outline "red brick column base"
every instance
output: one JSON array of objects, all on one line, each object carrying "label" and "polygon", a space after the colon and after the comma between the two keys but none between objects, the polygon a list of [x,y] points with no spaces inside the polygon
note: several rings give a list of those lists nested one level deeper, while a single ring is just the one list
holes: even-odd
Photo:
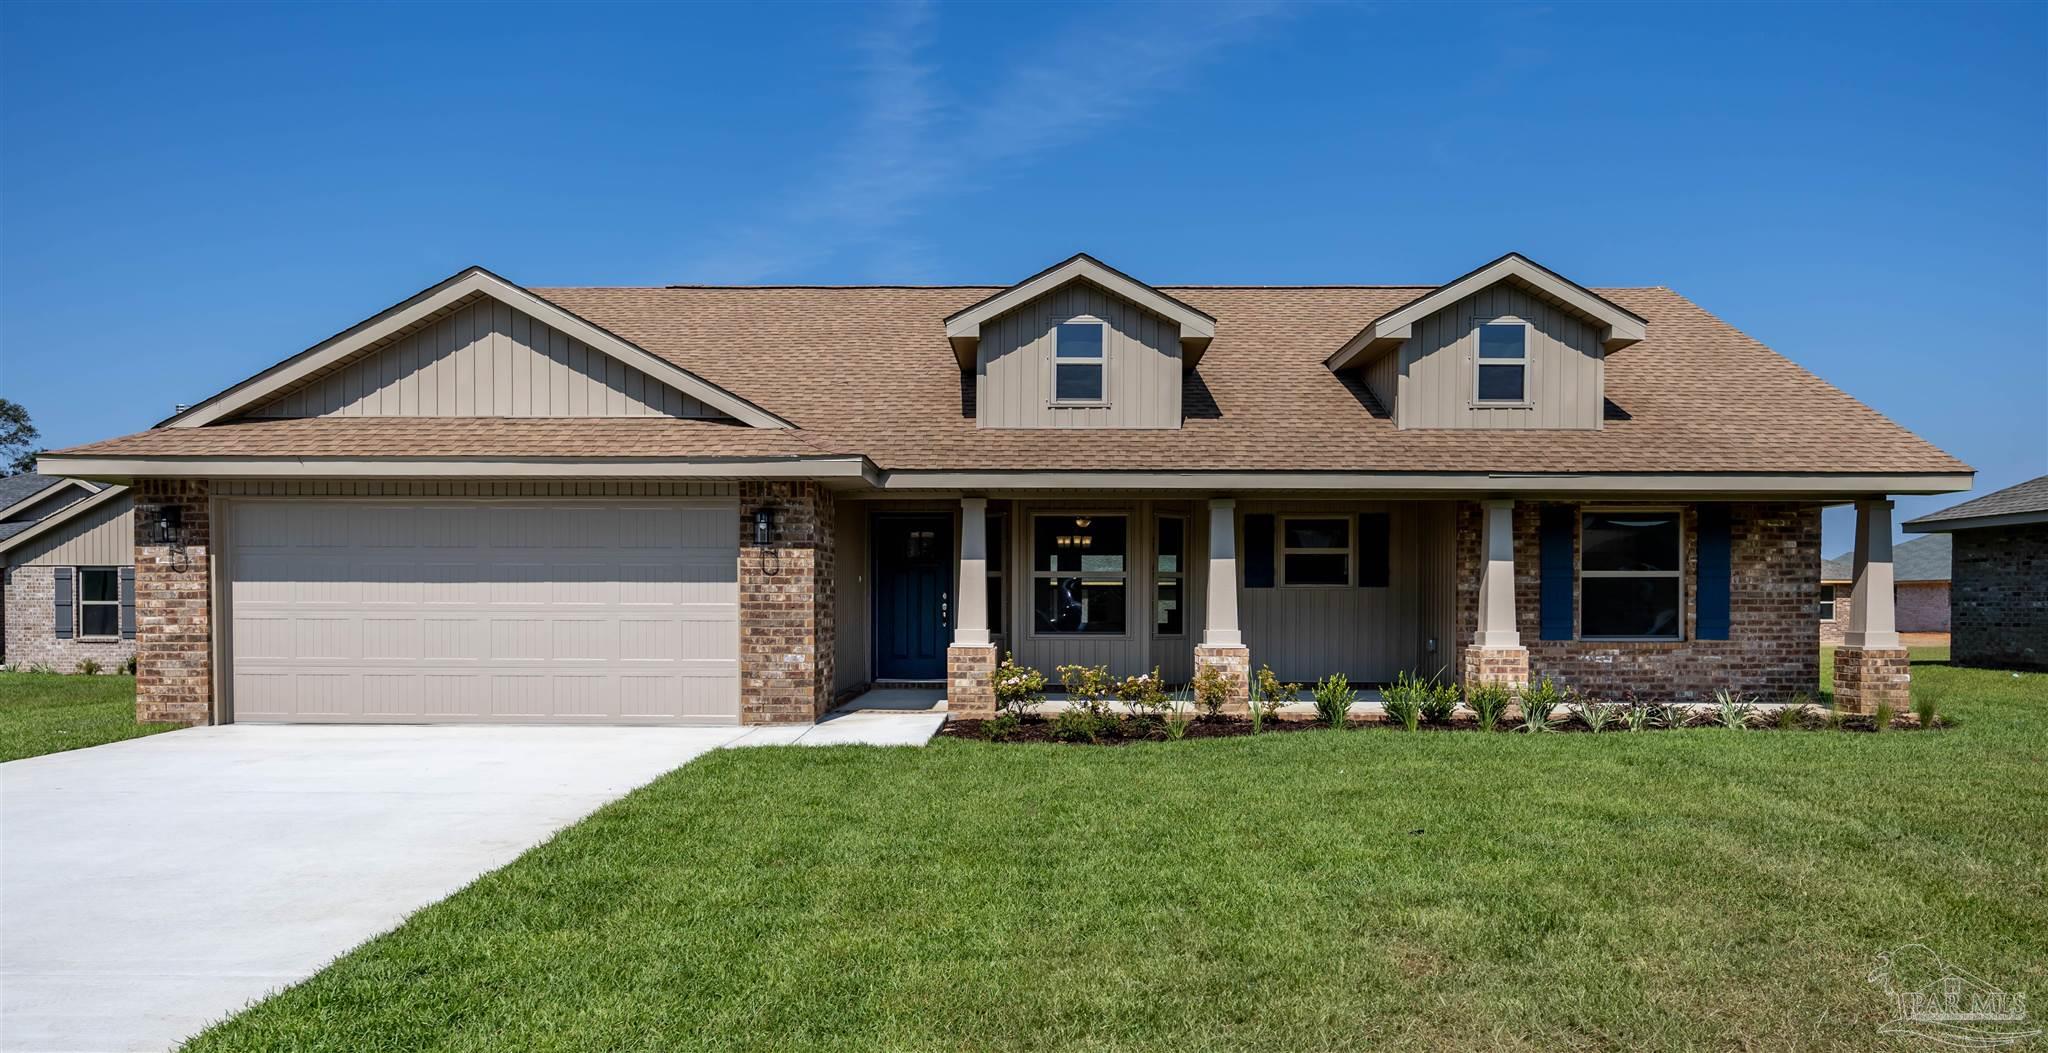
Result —
[{"label": "red brick column base", "polygon": [[1464,685],[1499,684],[1514,688],[1525,686],[1529,681],[1529,655],[1526,648],[1483,648],[1474,646],[1465,648],[1461,658],[1461,678]]},{"label": "red brick column base", "polygon": [[951,645],[947,653],[948,674],[947,706],[951,717],[962,719],[985,719],[996,715],[996,702],[993,675],[997,665],[997,649],[992,645]]},{"label": "red brick column base", "polygon": [[[202,480],[138,479],[135,484],[136,628],[135,651],[137,661],[136,720],[146,723],[205,724],[212,722],[210,521],[208,484]],[[168,506],[179,510],[184,534],[182,544],[162,544],[153,540],[157,509]]]},{"label": "red brick column base", "polygon": [[1195,666],[1198,673],[1202,668],[1214,667],[1222,673],[1227,686],[1223,714],[1245,715],[1249,709],[1250,679],[1250,652],[1246,646],[1199,645],[1194,650]]},{"label": "red brick column base", "polygon": [[1890,703],[1895,713],[1904,713],[1910,706],[1910,673],[1908,652],[1903,649],[1873,649],[1842,647],[1836,650],[1834,658],[1834,703],[1839,712],[1873,715],[1880,704]]}]

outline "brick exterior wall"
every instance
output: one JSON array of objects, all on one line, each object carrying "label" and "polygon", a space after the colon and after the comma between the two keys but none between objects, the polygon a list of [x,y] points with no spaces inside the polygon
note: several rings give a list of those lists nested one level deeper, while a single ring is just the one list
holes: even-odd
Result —
[{"label": "brick exterior wall", "polygon": [[1530,656],[1527,648],[1490,648],[1466,647],[1461,650],[1460,682],[1468,685],[1487,684],[1499,684],[1514,687],[1526,685],[1530,679]]},{"label": "brick exterior wall", "polygon": [[[1772,700],[1818,689],[1819,634],[1816,611],[1821,536],[1820,506],[1786,503],[1737,503],[1730,506],[1732,535],[1731,638],[1725,641],[1696,640],[1696,512],[1690,505],[1683,510],[1683,640],[1674,642],[1542,641],[1540,629],[1539,504],[1520,501],[1514,512],[1517,629],[1528,652],[1528,675],[1533,679],[1547,677],[1591,695],[1613,697],[1629,690],[1648,700],[1706,701],[1720,687]],[[1476,502],[1461,502],[1457,511],[1458,668],[1464,670],[1477,625],[1481,561],[1482,509]]]},{"label": "brick exterior wall", "polygon": [[[210,560],[211,529],[207,485],[204,481],[141,479],[134,486],[136,541],[136,595],[137,721],[204,725],[212,720],[212,616]],[[181,507],[186,538],[183,548],[155,544],[150,537],[154,515],[148,511],[164,504]]]},{"label": "brick exterior wall", "polygon": [[947,660],[948,679],[947,690],[947,710],[953,717],[982,719],[994,716],[996,711],[996,699],[993,683],[993,673],[997,665],[997,647],[991,645],[953,645],[948,647]]},{"label": "brick exterior wall", "polygon": [[80,661],[88,659],[98,662],[103,673],[116,673],[135,653],[135,641],[126,639],[58,639],[55,634],[55,567],[23,566],[6,569],[4,588],[5,660],[11,669],[43,668],[62,673],[75,672]]},{"label": "brick exterior wall", "polygon": [[1942,582],[1910,582],[1898,584],[1895,588],[1895,615],[1896,629],[1901,632],[1949,632],[1951,625],[1949,584]]},{"label": "brick exterior wall", "polygon": [[1194,664],[1198,672],[1205,667],[1214,666],[1220,670],[1226,682],[1225,701],[1221,713],[1241,715],[1248,713],[1251,676],[1251,661],[1249,649],[1245,646],[1199,645],[1194,650]]},{"label": "brick exterior wall", "polygon": [[[741,722],[748,724],[808,723],[815,720],[831,707],[834,681],[834,500],[831,492],[813,482],[749,482],[740,483],[739,524],[741,542],[739,564]],[[774,525],[770,545],[754,545],[754,511],[764,507],[771,509]]]},{"label": "brick exterior wall", "polygon": [[1955,534],[1952,569],[1952,660],[1959,665],[2048,670],[2048,523],[2010,527],[1960,531]]},{"label": "brick exterior wall", "polygon": [[1841,644],[1845,638],[1853,609],[1852,583],[1828,583],[1834,585],[1833,617],[1819,622],[1819,636],[1822,646],[1833,646]]}]

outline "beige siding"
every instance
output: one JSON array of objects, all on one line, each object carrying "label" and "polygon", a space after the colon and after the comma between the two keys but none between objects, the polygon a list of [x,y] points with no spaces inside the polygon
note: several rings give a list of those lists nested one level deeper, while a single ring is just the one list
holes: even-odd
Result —
[{"label": "beige siding", "polygon": [[835,510],[834,586],[835,604],[834,620],[835,650],[834,655],[835,693],[859,687],[871,681],[869,632],[871,623],[869,582],[871,573],[868,544],[868,523],[873,504],[862,502],[839,502]]},{"label": "beige siding", "polygon": [[736,497],[736,483],[716,482],[571,480],[565,481],[534,480],[214,480],[210,492],[220,496],[491,497]]},{"label": "beige siding", "polygon": [[[1603,425],[1603,355],[1596,331],[1583,321],[1510,285],[1496,285],[1415,323],[1412,337],[1400,347],[1395,416],[1400,428],[1595,429]],[[1525,321],[1531,326],[1528,408],[1485,408],[1474,405],[1478,325],[1493,321]]]},{"label": "beige siding", "polygon": [[[1085,282],[1076,282],[984,324],[979,345],[976,400],[978,424],[985,428],[1179,428],[1181,419],[1182,371],[1178,325]],[[1105,406],[1067,407],[1051,406],[1054,333],[1058,324],[1081,319],[1107,322],[1106,349]]]},{"label": "beige siding", "polygon": [[7,563],[18,566],[125,566],[134,564],[134,531],[132,498],[124,497],[115,498],[42,536],[27,542],[7,555]]},{"label": "beige siding", "polygon": [[1400,363],[1398,353],[1389,353],[1381,356],[1368,365],[1365,375],[1367,386],[1384,411],[1394,413]]},{"label": "beige siding", "polygon": [[722,416],[697,400],[496,300],[481,299],[297,388],[249,413],[252,418],[289,418],[319,416],[554,417],[660,416],[711,418]]},{"label": "beige siding", "polygon": [[[1392,502],[1247,501],[1240,502],[1239,515],[1259,514],[1349,517],[1351,521],[1356,575],[1357,515],[1366,512],[1387,512],[1390,517],[1390,585],[1385,588],[1276,585],[1272,588],[1240,589],[1240,622],[1254,665],[1269,664],[1282,679],[1306,684],[1331,673],[1343,673],[1356,682],[1385,682],[1402,670],[1436,671],[1427,653],[1424,594],[1440,592],[1439,602],[1447,609],[1451,603],[1449,569],[1436,567],[1430,558],[1437,548],[1449,549],[1450,518],[1432,504]],[[1439,654],[1448,655],[1448,637],[1439,637]],[[1282,532],[1276,520],[1276,547]]]},{"label": "beige siding", "polygon": [[[1106,665],[1118,676],[1138,674],[1157,667],[1168,682],[1181,683],[1192,675],[1192,651],[1200,636],[1206,577],[1200,573],[1208,545],[1201,527],[1204,507],[1192,502],[1121,501],[1080,498],[1045,502],[1012,502],[1007,514],[1010,522],[1006,581],[1010,631],[1003,643],[1022,663],[1035,666],[1056,681],[1055,667],[1065,664]],[[1033,631],[1031,526],[1034,516],[1050,514],[1124,515],[1128,517],[1127,634],[1115,637],[1040,635]],[[1185,636],[1155,636],[1156,535],[1153,520],[1164,513],[1187,518],[1189,564],[1198,569],[1184,581]]]}]

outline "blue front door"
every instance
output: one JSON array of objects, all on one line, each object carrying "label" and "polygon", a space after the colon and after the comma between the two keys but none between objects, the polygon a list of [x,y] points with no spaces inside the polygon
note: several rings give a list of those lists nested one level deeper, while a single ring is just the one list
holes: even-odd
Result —
[{"label": "blue front door", "polygon": [[952,519],[946,515],[886,515],[875,518],[871,537],[874,560],[876,680],[938,680],[946,676],[946,651],[951,628]]}]

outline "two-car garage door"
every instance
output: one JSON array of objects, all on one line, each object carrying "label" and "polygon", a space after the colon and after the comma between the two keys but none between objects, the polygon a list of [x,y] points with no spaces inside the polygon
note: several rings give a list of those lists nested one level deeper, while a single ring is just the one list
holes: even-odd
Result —
[{"label": "two-car garage door", "polygon": [[566,723],[599,724],[734,723],[738,718],[737,511],[733,501],[491,501],[253,500],[234,501],[227,507],[230,708],[237,721],[432,723]]}]

